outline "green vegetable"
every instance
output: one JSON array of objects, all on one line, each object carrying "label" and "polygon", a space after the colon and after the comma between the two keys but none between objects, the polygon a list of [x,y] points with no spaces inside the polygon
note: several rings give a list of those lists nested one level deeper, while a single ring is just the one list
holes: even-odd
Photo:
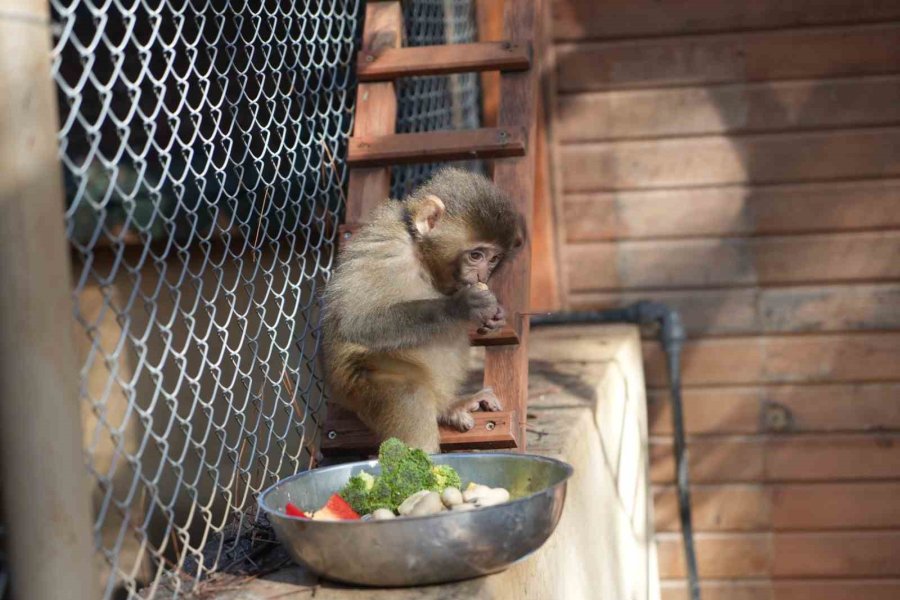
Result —
[{"label": "green vegetable", "polygon": [[365,471],[353,476],[338,494],[360,515],[370,513],[373,509],[368,505],[370,504],[369,495],[375,483],[375,478],[370,474]]},{"label": "green vegetable", "polygon": [[377,477],[364,473],[353,476],[338,494],[360,515],[367,514],[382,507],[394,511],[409,496],[419,491],[424,490],[442,492],[447,486],[461,487],[460,477],[453,468],[445,465],[434,465],[428,455],[420,449],[410,448],[397,438],[390,438],[382,443],[379,449],[379,461],[382,473]]},{"label": "green vegetable", "polygon": [[458,489],[462,488],[459,474],[451,467],[447,465],[435,465],[432,468],[436,481],[436,488],[432,488],[436,491],[441,492],[448,487],[454,487]]},{"label": "green vegetable", "polygon": [[408,447],[402,442],[394,437],[382,443],[379,449],[379,461],[381,468],[381,474],[378,478],[375,487],[381,500],[388,496],[389,489],[390,508],[395,509],[409,496],[419,491],[435,489],[437,484],[435,475],[432,471],[433,464],[427,454],[422,450]]}]

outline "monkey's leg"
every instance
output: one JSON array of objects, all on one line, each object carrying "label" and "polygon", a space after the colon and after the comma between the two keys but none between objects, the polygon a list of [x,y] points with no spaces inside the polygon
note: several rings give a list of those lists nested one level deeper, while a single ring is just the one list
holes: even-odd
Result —
[{"label": "monkey's leg", "polygon": [[496,412],[502,410],[500,402],[490,386],[460,401],[452,406],[439,417],[439,422],[464,432],[472,429],[476,423],[470,413],[478,411]]},{"label": "monkey's leg", "polygon": [[395,437],[412,447],[419,448],[428,453],[436,453],[440,451],[440,439],[437,423],[437,411],[431,398],[422,389],[415,392],[397,393],[384,395],[381,402],[371,404],[360,416],[365,423],[376,432],[382,440]]}]

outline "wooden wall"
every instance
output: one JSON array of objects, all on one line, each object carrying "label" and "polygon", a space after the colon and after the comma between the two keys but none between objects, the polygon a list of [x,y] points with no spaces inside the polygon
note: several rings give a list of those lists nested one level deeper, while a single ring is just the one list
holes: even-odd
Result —
[{"label": "wooden wall", "polygon": [[[552,114],[563,299],[570,308],[605,307],[644,298],[661,300],[681,310],[691,337],[684,354],[685,398],[698,551],[705,600],[883,600],[900,598],[900,2],[893,0],[553,0],[554,57]],[[664,355],[655,343],[645,343],[645,369],[650,390],[652,458],[660,564],[665,600],[686,598],[675,497]]]}]

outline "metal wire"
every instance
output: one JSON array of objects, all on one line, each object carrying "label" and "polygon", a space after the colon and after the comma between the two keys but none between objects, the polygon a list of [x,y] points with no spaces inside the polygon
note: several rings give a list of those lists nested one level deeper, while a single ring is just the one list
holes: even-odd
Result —
[{"label": "metal wire", "polygon": [[75,254],[75,315],[81,330],[81,395],[85,412],[87,464],[96,481],[96,541],[107,566],[105,594],[136,596],[143,585],[147,596],[164,588],[179,595],[223,565],[252,518],[256,493],[279,478],[311,466],[324,392],[316,364],[318,317],[317,292],[330,271],[345,172],[344,149],[352,125],[353,83],[351,74],[360,16],[359,0],[329,2],[284,0],[51,0],[55,36],[53,71],[59,94],[61,153],[67,189],[66,226]]},{"label": "metal wire", "polygon": [[[330,274],[346,176],[345,147],[351,129],[355,89],[351,67],[359,37],[362,11],[360,0],[51,0],[54,30],[53,73],[58,89],[60,120],[59,140],[66,187],[66,227],[73,248],[75,317],[79,328],[83,417],[87,467],[95,479],[96,543],[104,564],[105,597],[149,597],[194,591],[210,574],[228,568],[242,548],[255,517],[255,495],[268,484],[314,464],[324,393],[317,363],[319,321],[318,291]],[[399,132],[478,126],[478,78],[469,76],[412,79],[400,85]],[[411,44],[469,41],[476,34],[472,0],[418,0],[404,4]],[[433,168],[395,170],[397,186],[412,186]]]},{"label": "metal wire", "polygon": [[[429,76],[404,78],[397,81],[398,110],[397,117],[397,133],[408,133],[452,129],[472,129],[481,125],[481,90],[478,75],[472,72],[450,76]],[[477,42],[477,25],[474,0],[417,0],[404,3],[404,20],[408,46],[414,46]],[[401,198],[427,179],[442,163],[397,166],[392,171],[391,197]],[[453,166],[481,172],[483,167],[480,161],[467,161]]]}]

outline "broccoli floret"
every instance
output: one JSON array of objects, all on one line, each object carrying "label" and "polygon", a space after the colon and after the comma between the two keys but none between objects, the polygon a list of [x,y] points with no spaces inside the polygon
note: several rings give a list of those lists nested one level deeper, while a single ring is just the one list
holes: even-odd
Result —
[{"label": "broccoli floret", "polygon": [[436,486],[433,491],[441,492],[448,487],[461,488],[461,480],[459,475],[453,468],[448,465],[436,465],[432,467],[432,471],[435,476]]},{"label": "broccoli floret", "polygon": [[379,463],[383,472],[395,469],[398,467],[402,459],[407,455],[409,448],[403,442],[396,438],[390,438],[382,442],[379,448]]},{"label": "broccoli floret", "polygon": [[460,477],[452,467],[441,465],[435,466],[427,454],[422,450],[408,447],[401,441],[395,438],[390,438],[382,443],[379,449],[379,459],[381,474],[374,478],[369,474],[364,472],[352,477],[339,494],[360,515],[367,514],[379,508],[394,510],[407,498],[413,494],[422,490],[441,491],[449,486],[460,487]]},{"label": "broccoli floret", "polygon": [[[405,499],[418,491],[435,489],[436,483],[436,477],[432,470],[432,462],[426,453],[420,449],[410,448],[398,440],[391,438],[381,445],[379,456],[382,472],[375,484],[380,488],[388,488],[390,495],[391,508],[395,509]],[[381,496],[385,497],[387,493],[384,489],[379,489]]]},{"label": "broccoli floret", "polygon": [[367,514],[375,509],[371,507],[370,493],[374,486],[375,482],[375,478],[370,474],[365,471],[353,476],[338,494],[352,507],[354,511],[361,515]]}]

